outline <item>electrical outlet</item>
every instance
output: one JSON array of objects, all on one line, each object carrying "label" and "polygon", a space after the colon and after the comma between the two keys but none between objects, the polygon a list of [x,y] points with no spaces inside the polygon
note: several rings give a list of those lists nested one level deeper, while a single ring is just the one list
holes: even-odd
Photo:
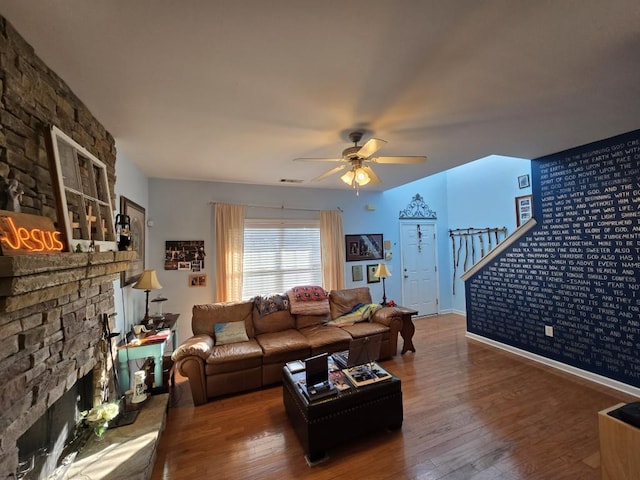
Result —
[{"label": "electrical outlet", "polygon": [[553,337],[554,336],[553,327],[554,326],[546,325],[545,326],[545,335],[549,337]]}]

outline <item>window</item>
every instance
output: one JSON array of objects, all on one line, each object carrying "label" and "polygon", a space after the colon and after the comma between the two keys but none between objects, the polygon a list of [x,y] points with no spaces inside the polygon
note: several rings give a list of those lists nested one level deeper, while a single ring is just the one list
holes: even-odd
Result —
[{"label": "window", "polygon": [[90,244],[103,245],[106,250],[115,249],[115,234],[110,193],[108,187],[106,165],[56,127],[52,125],[49,146],[54,175],[54,183],[57,182],[58,220],[64,231],[69,250],[73,251],[79,243],[85,252]]},{"label": "window", "polygon": [[299,285],[322,285],[320,237],[319,220],[283,220],[279,219],[263,220],[245,219],[244,235],[243,291],[242,298],[249,299],[259,294],[282,293],[292,287]]}]

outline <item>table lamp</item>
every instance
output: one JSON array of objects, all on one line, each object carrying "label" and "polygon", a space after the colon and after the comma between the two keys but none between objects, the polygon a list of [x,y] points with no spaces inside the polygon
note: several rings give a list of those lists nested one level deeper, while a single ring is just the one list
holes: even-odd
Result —
[{"label": "table lamp", "polygon": [[383,289],[383,299],[381,304],[384,306],[387,302],[386,301],[385,278],[391,277],[391,274],[387,268],[385,263],[379,263],[374,274],[374,276],[382,279]]},{"label": "table lamp", "polygon": [[162,288],[162,286],[159,282],[155,270],[144,270],[141,276],[138,280],[133,286],[133,288],[138,289],[144,290],[146,294],[146,309],[144,318],[143,323],[147,324],[150,320],[149,311],[149,294],[151,290],[157,290]]}]

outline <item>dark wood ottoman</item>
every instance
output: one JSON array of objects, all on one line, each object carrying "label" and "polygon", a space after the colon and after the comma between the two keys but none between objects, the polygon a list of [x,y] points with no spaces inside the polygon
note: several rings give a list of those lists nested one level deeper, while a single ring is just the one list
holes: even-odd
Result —
[{"label": "dark wood ottoman", "polygon": [[327,450],[343,442],[356,438],[373,431],[402,428],[403,412],[401,382],[399,378],[392,375],[392,379],[340,392],[337,396],[324,399],[310,403],[298,385],[298,381],[304,378],[305,372],[292,374],[287,367],[283,367],[283,400],[286,411],[292,425],[303,446],[309,463],[317,462],[325,456]]}]

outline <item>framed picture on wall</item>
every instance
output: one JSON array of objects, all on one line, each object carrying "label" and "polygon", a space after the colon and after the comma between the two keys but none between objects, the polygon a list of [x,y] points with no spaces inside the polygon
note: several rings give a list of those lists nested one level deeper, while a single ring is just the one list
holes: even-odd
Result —
[{"label": "framed picture on wall", "polygon": [[527,173],[526,175],[522,175],[518,177],[518,185],[520,189],[526,188],[530,186],[530,177]]},{"label": "framed picture on wall", "polygon": [[206,287],[207,283],[207,275],[205,274],[195,274],[193,275],[189,275],[189,287]]},{"label": "framed picture on wall", "polygon": [[136,282],[145,269],[145,227],[146,223],[145,216],[146,212],[144,208],[123,196],[120,196],[120,209],[122,214],[130,217],[131,237],[131,249],[137,253],[136,260],[130,261],[128,269],[121,274],[121,285],[125,286]]},{"label": "framed picture on wall", "polygon": [[363,266],[361,265],[355,265],[353,266],[352,267],[352,281],[355,282],[363,281]]},{"label": "framed picture on wall", "polygon": [[203,270],[206,255],[203,240],[185,240],[181,241],[165,241],[165,249],[164,270],[190,270],[194,272],[199,272]]},{"label": "framed picture on wall", "polygon": [[532,199],[532,195],[526,195],[524,196],[520,196],[515,198],[516,211],[516,224],[518,227],[527,222],[532,216],[533,210]]},{"label": "framed picture on wall", "polygon": [[346,262],[355,261],[370,260],[383,259],[383,234],[360,234],[358,235],[345,235],[346,246]]},{"label": "framed picture on wall", "polygon": [[378,266],[378,264],[370,264],[372,265],[367,265],[367,283],[379,283],[380,281],[380,277],[375,276],[375,273]]}]

